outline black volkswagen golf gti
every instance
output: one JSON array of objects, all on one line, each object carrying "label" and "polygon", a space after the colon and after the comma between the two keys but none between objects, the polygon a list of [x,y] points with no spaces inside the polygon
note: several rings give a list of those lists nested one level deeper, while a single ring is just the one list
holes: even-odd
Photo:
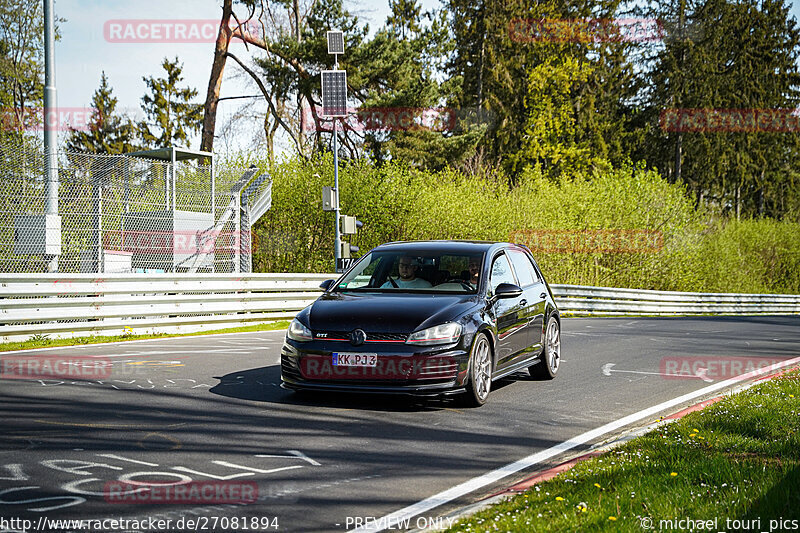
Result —
[{"label": "black volkswagen golf gti", "polygon": [[281,370],[282,385],[290,389],[410,394],[423,396],[458,395],[465,405],[479,406],[485,403],[493,381],[525,368],[534,376],[549,380],[556,376],[560,362],[560,318],[553,296],[536,262],[526,247],[507,243],[445,241],[388,243],[374,248],[337,280],[327,280],[320,286],[326,291],[311,305],[301,311],[291,323],[282,349]]}]

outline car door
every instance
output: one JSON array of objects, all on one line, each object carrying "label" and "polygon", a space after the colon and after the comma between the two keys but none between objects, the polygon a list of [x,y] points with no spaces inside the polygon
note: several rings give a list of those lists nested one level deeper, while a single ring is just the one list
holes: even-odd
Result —
[{"label": "car door", "polygon": [[531,353],[538,353],[541,349],[543,341],[542,336],[542,331],[546,306],[546,287],[536,271],[528,255],[522,249],[509,249],[507,253],[510,259],[520,286],[523,290],[521,303],[526,320],[526,338],[523,349],[513,360],[512,364],[530,357]]},{"label": "car door", "polygon": [[[521,351],[527,346],[527,334],[526,330],[527,320],[521,303],[525,295],[515,298],[505,298],[496,300],[491,308],[497,326],[497,343],[496,347],[497,369],[501,370],[509,366],[517,355]],[[518,284],[508,258],[505,253],[502,252],[494,257],[490,270],[489,285],[489,295],[493,296],[497,286],[504,283]]]}]

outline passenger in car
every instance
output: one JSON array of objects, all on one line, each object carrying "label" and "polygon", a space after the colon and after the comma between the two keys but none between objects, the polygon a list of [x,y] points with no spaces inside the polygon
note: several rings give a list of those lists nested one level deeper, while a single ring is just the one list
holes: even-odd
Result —
[{"label": "passenger in car", "polygon": [[480,270],[480,260],[474,257],[469,259],[468,268],[468,277],[467,281],[474,286],[477,286],[479,278]]},{"label": "passenger in car", "polygon": [[382,285],[381,288],[428,288],[432,287],[431,283],[424,279],[417,277],[419,266],[418,261],[412,257],[408,256],[403,256],[399,259],[398,266],[399,278],[394,280],[389,280]]}]

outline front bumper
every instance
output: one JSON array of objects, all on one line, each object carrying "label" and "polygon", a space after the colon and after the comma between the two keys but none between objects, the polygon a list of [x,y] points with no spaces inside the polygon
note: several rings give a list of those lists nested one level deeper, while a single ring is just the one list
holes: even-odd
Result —
[{"label": "front bumper", "polygon": [[[402,394],[418,396],[436,396],[462,393],[467,373],[468,352],[457,347],[422,347],[406,345],[376,343],[369,346],[354,347],[347,343],[333,343],[329,341],[313,341],[301,343],[286,338],[281,353],[281,373],[282,387],[297,390],[338,391],[389,394]],[[333,352],[348,352],[373,353],[377,355],[377,364],[373,367],[341,367],[333,364]]]}]

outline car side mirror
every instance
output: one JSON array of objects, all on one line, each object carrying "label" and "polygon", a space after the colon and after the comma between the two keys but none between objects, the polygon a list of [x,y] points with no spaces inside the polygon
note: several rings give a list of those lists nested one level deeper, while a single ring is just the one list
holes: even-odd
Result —
[{"label": "car side mirror", "polygon": [[328,291],[331,286],[335,283],[335,279],[329,279],[324,281],[318,286],[325,291]]},{"label": "car side mirror", "polygon": [[497,300],[501,299],[514,298],[521,296],[523,291],[520,287],[514,284],[508,283],[502,283],[497,286],[494,292],[494,296],[492,298],[492,303]]}]

